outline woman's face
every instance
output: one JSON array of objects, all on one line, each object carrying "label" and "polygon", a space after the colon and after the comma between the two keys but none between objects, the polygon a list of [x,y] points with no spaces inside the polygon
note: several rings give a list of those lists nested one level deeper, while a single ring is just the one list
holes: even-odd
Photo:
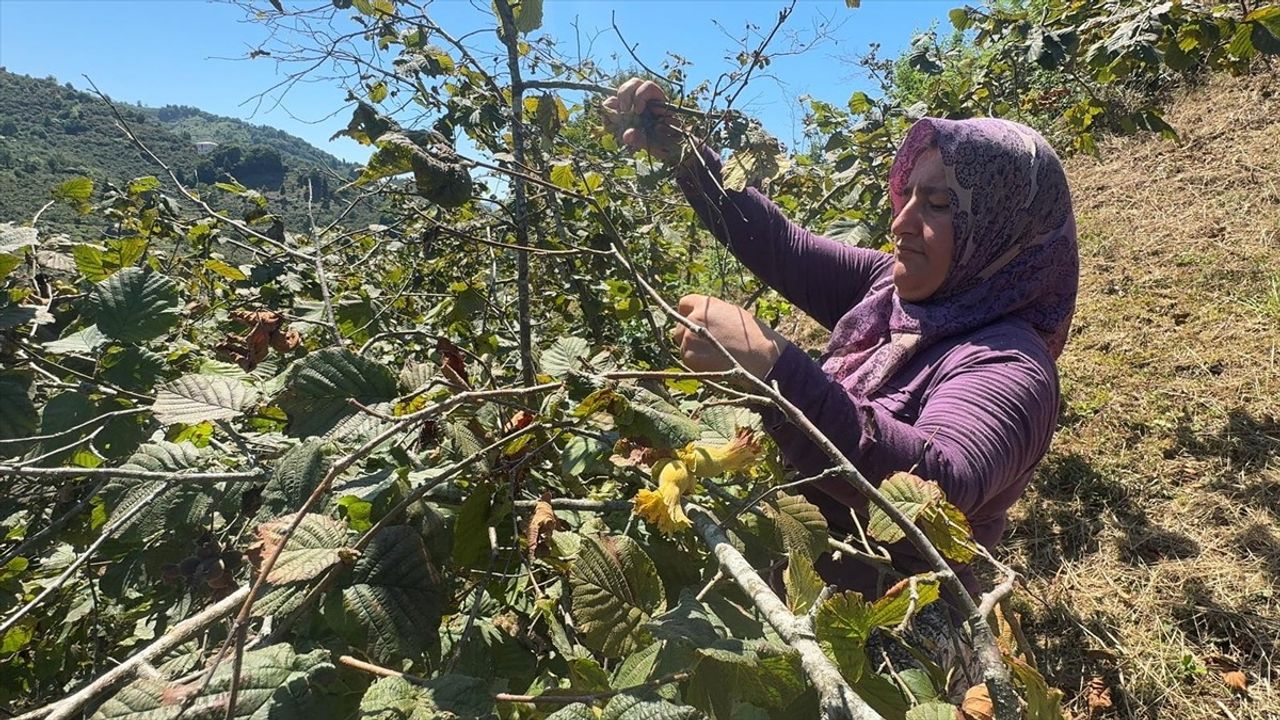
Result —
[{"label": "woman's face", "polygon": [[927,299],[942,286],[948,274],[954,250],[954,234],[950,196],[940,152],[934,147],[922,153],[914,165],[905,190],[904,204],[891,225],[891,231],[895,239],[895,262],[892,276],[899,296],[905,301],[919,302]]}]

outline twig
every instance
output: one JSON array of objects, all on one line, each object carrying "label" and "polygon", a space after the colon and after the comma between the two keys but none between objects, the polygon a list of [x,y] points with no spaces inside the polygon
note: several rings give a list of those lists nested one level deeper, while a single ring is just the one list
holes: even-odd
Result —
[{"label": "twig", "polygon": [[[541,695],[531,695],[500,693],[494,694],[494,699],[499,702],[542,704],[561,704],[584,703],[589,704],[618,695],[659,687],[684,681],[690,677],[690,672],[680,671],[659,677],[640,684],[614,690],[577,695],[557,695],[545,693]],[[401,678],[413,684],[423,685],[430,683],[427,679],[360,660],[348,655],[338,657],[338,663],[379,676]]]},{"label": "twig", "polygon": [[768,585],[730,542],[711,513],[694,505],[689,505],[695,530],[703,539],[715,556],[721,569],[731,577],[747,595],[764,618],[786,643],[795,649],[808,678],[819,695],[822,717],[828,720],[844,719],[855,720],[883,720],[881,716],[856,695],[818,644],[806,622],[794,616]]},{"label": "twig", "polygon": [[[594,512],[612,512],[629,510],[634,506],[631,500],[595,500],[572,498],[553,498],[549,502],[554,509]],[[535,507],[537,500],[516,500],[514,506],[521,509],[529,509]]]},{"label": "twig", "polygon": [[22,618],[49,596],[61,588],[80,566],[84,564],[104,542],[112,536],[115,531],[149,507],[152,502],[171,486],[163,484],[154,489],[106,526],[99,537],[80,555],[66,567],[63,573],[27,604],[16,611],[0,625],[0,636],[2,636]]},{"label": "twig", "polygon": [[[327,323],[335,341],[339,347],[345,346],[346,342],[336,322],[334,310],[324,265],[320,238],[315,232],[315,225],[312,207],[312,198],[313,192],[311,182],[308,178],[307,187],[307,196],[308,214],[310,218],[312,240],[315,248],[314,257],[314,265],[316,273],[316,280],[320,287]],[[228,713],[234,706],[234,692],[232,692],[232,701],[228,708]],[[228,720],[232,716],[228,715]]]},{"label": "twig", "polygon": [[1017,574],[1009,574],[1006,579],[986,593],[982,595],[978,611],[983,617],[990,615],[996,606],[1014,591],[1017,579]]},{"label": "twig", "polygon": [[[526,167],[523,113],[523,100],[519,62],[518,38],[513,13],[508,0],[494,0],[494,6],[501,21],[501,39],[506,48],[511,84],[510,116],[512,140],[512,155],[517,166]],[[521,361],[521,375],[524,385],[533,384],[534,372],[531,344],[529,256],[526,251],[517,251],[517,309],[519,328],[519,353]],[[527,192],[524,181],[518,175],[513,182],[516,245],[528,246],[528,205]]]},{"label": "twig", "polygon": [[70,443],[64,445],[31,458],[22,460],[14,467],[28,467],[33,466],[42,461],[66,452],[86,442],[90,441],[103,431],[104,428],[97,428],[84,437],[77,439]]},{"label": "twig", "polygon": [[9,476],[47,478],[87,477],[190,482],[240,482],[262,480],[264,473],[260,470],[237,472],[211,472],[179,473],[164,471],[137,470],[123,467],[95,468],[61,467],[52,468],[0,465],[0,477]]}]

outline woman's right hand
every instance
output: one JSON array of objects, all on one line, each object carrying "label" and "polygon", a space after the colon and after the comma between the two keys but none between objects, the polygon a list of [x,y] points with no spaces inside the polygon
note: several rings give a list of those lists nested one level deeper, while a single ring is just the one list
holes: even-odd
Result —
[{"label": "woman's right hand", "polygon": [[672,112],[666,107],[667,96],[660,86],[653,82],[632,77],[620,85],[614,95],[603,102],[605,125],[623,144],[634,149],[642,149],[665,161],[679,160],[681,135],[672,122]]}]

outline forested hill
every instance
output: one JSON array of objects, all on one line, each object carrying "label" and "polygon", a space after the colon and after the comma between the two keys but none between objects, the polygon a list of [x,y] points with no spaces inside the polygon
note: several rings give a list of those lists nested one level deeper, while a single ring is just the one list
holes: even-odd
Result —
[{"label": "forested hill", "polygon": [[[50,198],[50,189],[73,176],[89,176],[100,187],[105,183],[121,184],[140,176],[163,174],[162,170],[131,145],[115,125],[109,108],[96,96],[50,78],[35,78],[0,70],[0,218],[16,221],[31,218]],[[306,185],[309,178],[314,190],[317,216],[330,216],[338,210],[334,191],[360,167],[340,160],[285,132],[185,106],[145,107],[119,101],[117,106],[141,141],[173,168],[184,183],[199,186],[234,177],[237,181],[266,195],[291,229],[306,223]],[[92,230],[102,219],[80,215],[59,203],[42,216],[42,225],[53,230]],[[217,143],[217,147],[203,156],[197,152],[197,142]],[[375,213],[365,210],[355,221],[372,222]]]}]

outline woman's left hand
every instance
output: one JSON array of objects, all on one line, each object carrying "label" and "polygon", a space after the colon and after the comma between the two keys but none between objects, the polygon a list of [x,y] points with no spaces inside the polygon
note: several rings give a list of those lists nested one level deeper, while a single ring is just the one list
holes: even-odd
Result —
[{"label": "woman's left hand", "polygon": [[[679,299],[678,311],[693,323],[704,327],[749,372],[762,379],[768,374],[789,342],[745,309],[714,297],[692,294]],[[734,367],[714,345],[682,325],[678,325],[673,334],[673,339],[680,347],[682,359],[689,368],[695,371],[720,371]]]}]

